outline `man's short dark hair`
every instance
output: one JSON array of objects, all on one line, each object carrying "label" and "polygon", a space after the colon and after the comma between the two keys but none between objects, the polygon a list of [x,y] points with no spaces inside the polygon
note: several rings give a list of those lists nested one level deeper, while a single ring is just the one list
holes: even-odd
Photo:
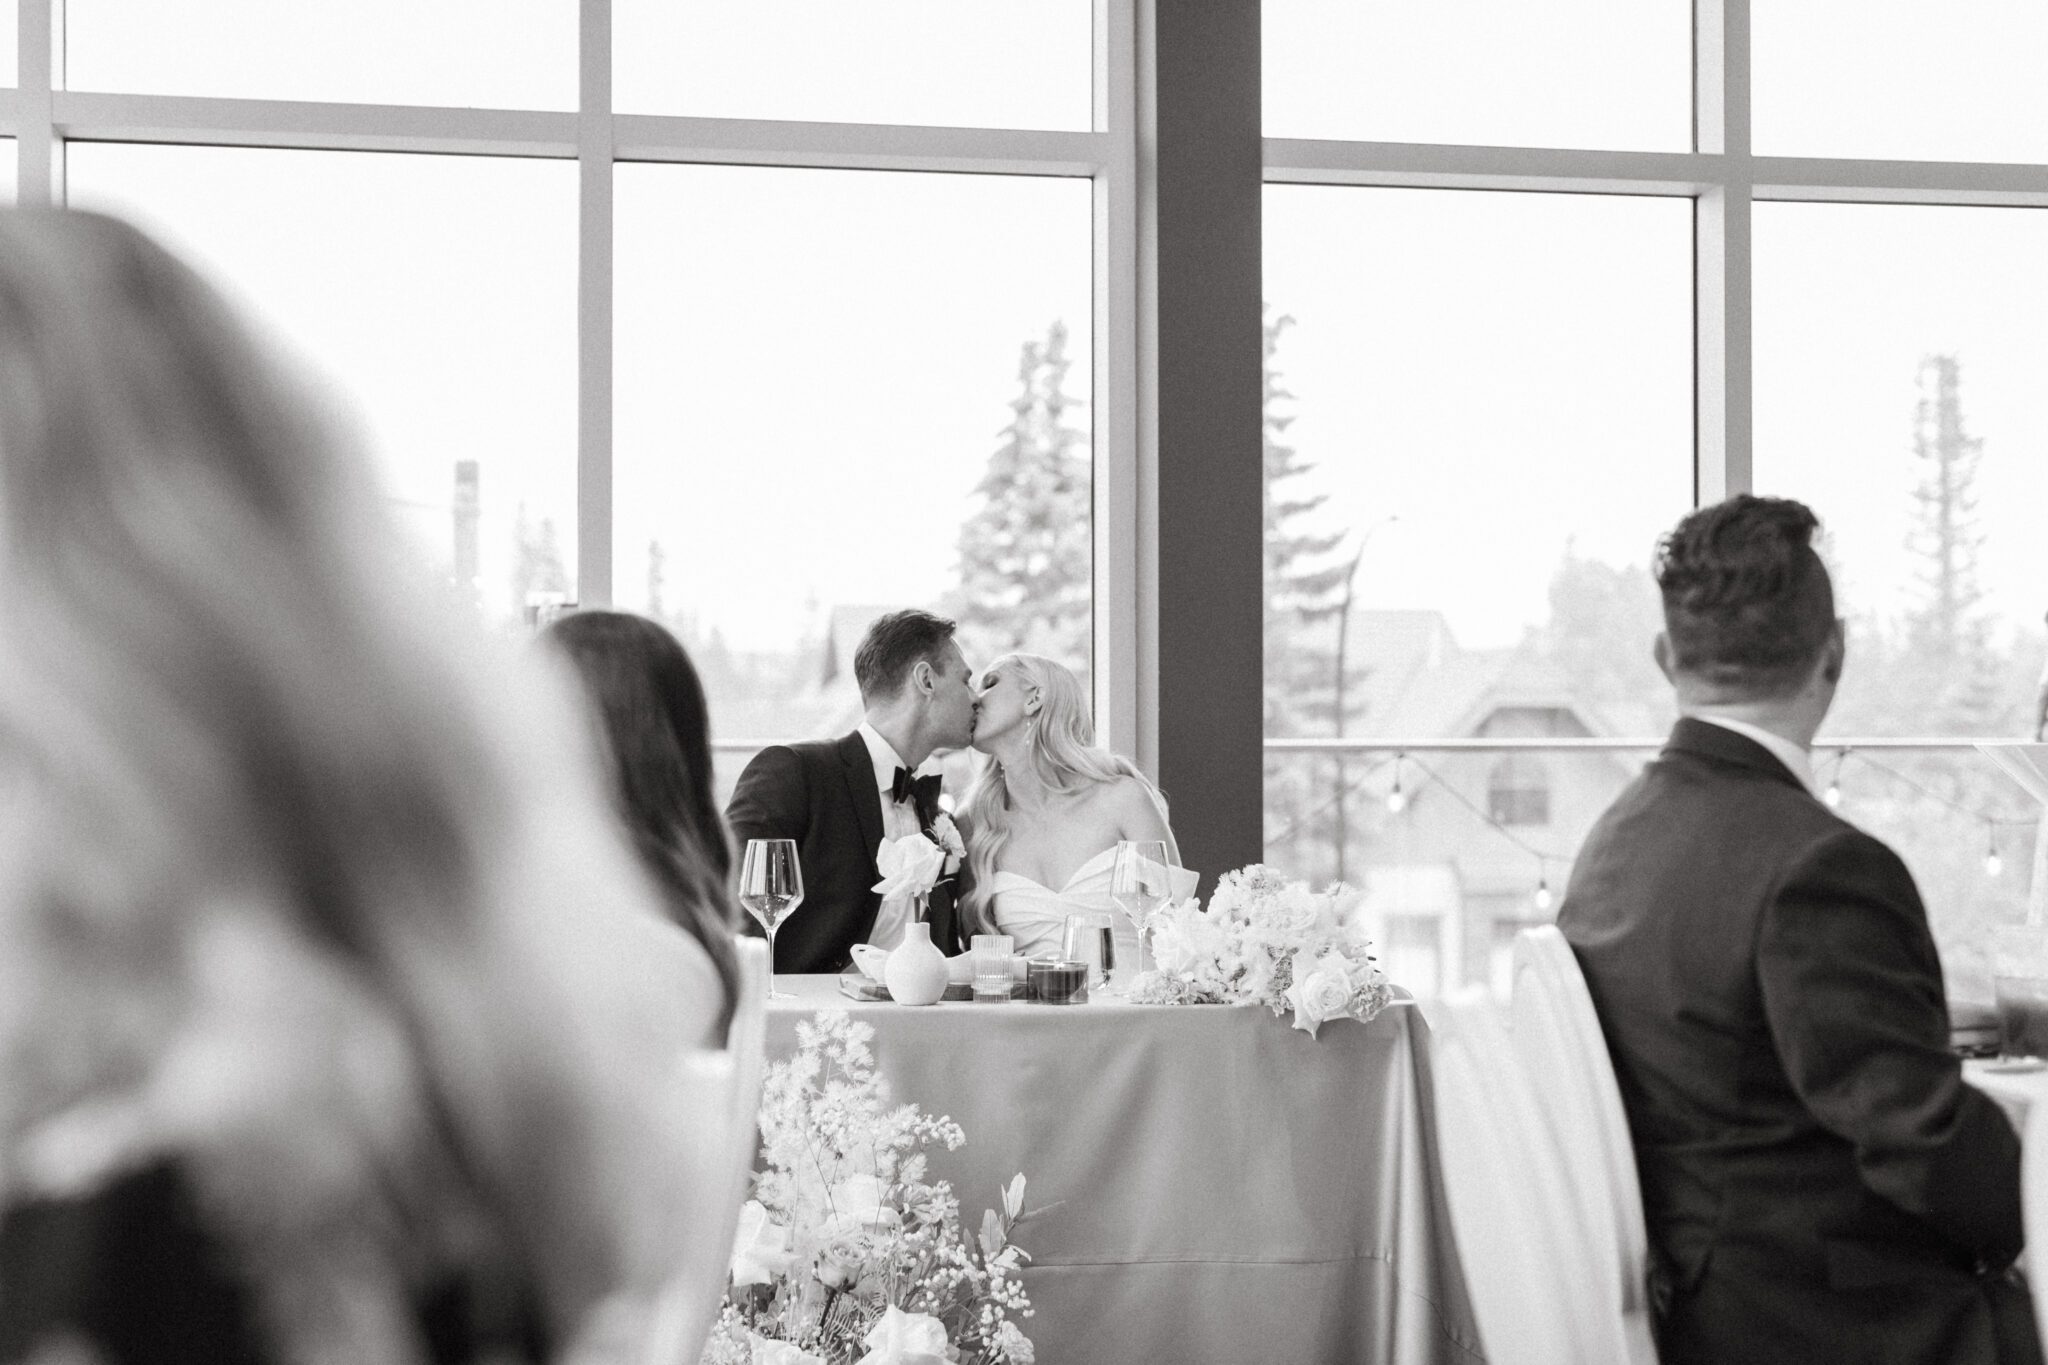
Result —
[{"label": "man's short dark hair", "polygon": [[883,614],[869,626],[854,656],[854,673],[863,701],[893,696],[904,686],[916,664],[922,660],[938,665],[941,650],[955,636],[956,622],[916,608]]},{"label": "man's short dark hair", "polygon": [[1655,569],[1674,669],[1750,699],[1775,698],[1794,692],[1809,678],[1832,632],[1836,612],[1828,572],[1811,542],[1820,522],[1807,506],[1792,500],[1741,494],[1690,514],[1659,541]]}]

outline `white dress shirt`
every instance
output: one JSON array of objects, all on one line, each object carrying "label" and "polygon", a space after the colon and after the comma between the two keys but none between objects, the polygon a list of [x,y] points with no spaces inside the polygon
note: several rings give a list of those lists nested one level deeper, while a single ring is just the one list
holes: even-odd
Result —
[{"label": "white dress shirt", "polygon": [[[873,767],[881,805],[884,838],[891,840],[922,832],[914,802],[907,798],[899,803],[892,799],[895,769],[907,766],[890,743],[865,719],[857,729],[867,747]],[[867,941],[879,948],[892,949],[899,944],[904,929],[911,921],[915,903],[909,894],[905,893],[884,898]]]},{"label": "white dress shirt", "polygon": [[1693,713],[1692,718],[1719,726],[1753,741],[1766,749],[1811,793],[1816,795],[1809,751],[1787,739],[1748,722],[1706,713]]}]

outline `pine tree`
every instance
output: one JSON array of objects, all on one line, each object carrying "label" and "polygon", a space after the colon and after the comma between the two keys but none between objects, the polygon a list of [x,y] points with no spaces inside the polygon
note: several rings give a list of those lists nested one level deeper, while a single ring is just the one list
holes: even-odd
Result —
[{"label": "pine tree", "polygon": [[1923,359],[1917,375],[1919,394],[1914,417],[1914,454],[1922,473],[1914,492],[1915,526],[1908,545],[1919,559],[1919,599],[1905,617],[1906,694],[1923,728],[1929,721],[1950,732],[1988,733],[1998,727],[2008,706],[2000,662],[1995,656],[1980,578],[1980,558],[1984,540],[1978,515],[1976,480],[1983,453],[1983,440],[1968,433],[1960,399],[1960,362],[1953,354],[1935,354]]},{"label": "pine tree", "polygon": [[647,579],[646,610],[649,617],[657,621],[665,621],[666,616],[665,591],[665,550],[660,541],[656,539],[650,541],[647,556]]},{"label": "pine tree", "polygon": [[1066,393],[1067,330],[1063,322],[1052,323],[1043,342],[1025,342],[1020,355],[1017,396],[1011,402],[1012,415],[974,493],[980,503],[959,534],[959,586],[949,606],[961,622],[969,657],[987,659],[1018,650],[1047,655],[1087,677],[1090,662],[1092,615],[1092,471],[1087,432],[1069,423],[1078,402]]},{"label": "pine tree", "polygon": [[[1337,554],[1349,535],[1345,529],[1317,533],[1305,524],[1325,505],[1328,495],[1307,491],[1301,481],[1314,470],[1284,438],[1295,417],[1286,409],[1296,400],[1281,379],[1275,359],[1279,341],[1294,319],[1285,314],[1265,321],[1263,394],[1264,690],[1265,732],[1268,736],[1320,736],[1354,732],[1364,710],[1359,701],[1366,672],[1356,648],[1345,661],[1345,699],[1340,716],[1337,698],[1337,630],[1354,564]],[[1265,776],[1268,857],[1307,876],[1334,875],[1347,864],[1340,852],[1321,868],[1310,865],[1318,856],[1348,843],[1356,825],[1357,805],[1346,801],[1359,766],[1341,757],[1323,759],[1289,756],[1266,761]]]},{"label": "pine tree", "polygon": [[1266,731],[1269,735],[1328,734],[1334,719],[1334,651],[1330,638],[1343,600],[1348,564],[1330,559],[1347,537],[1345,532],[1313,533],[1301,524],[1327,502],[1327,494],[1302,491],[1298,482],[1313,469],[1284,438],[1295,417],[1281,408],[1296,401],[1281,379],[1274,360],[1279,340],[1295,319],[1285,314],[1264,323],[1263,455],[1264,488],[1263,503]]},{"label": "pine tree", "polygon": [[1960,400],[1960,364],[1954,355],[1932,355],[1922,361],[1918,376],[1920,395],[1915,410],[1914,453],[1923,470],[1914,493],[1917,523],[1911,544],[1924,561],[1920,576],[1924,598],[1907,620],[1913,646],[1946,658],[1983,649],[1988,637],[1977,570],[1983,537],[1978,521],[1975,481],[1982,455],[1983,441],[1966,433]]},{"label": "pine tree", "polygon": [[511,578],[512,598],[515,609],[523,609],[535,593],[559,593],[565,598],[569,595],[569,578],[561,556],[555,524],[551,517],[542,517],[536,530],[529,521],[523,500],[516,507],[513,531],[514,549]]}]

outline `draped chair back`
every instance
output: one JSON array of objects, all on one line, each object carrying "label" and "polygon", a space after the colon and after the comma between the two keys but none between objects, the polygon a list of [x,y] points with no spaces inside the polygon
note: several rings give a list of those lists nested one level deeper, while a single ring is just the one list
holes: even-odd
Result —
[{"label": "draped chair back", "polygon": [[765,1064],[765,997],[769,968],[766,942],[744,936],[738,940],[738,998],[724,1051],[691,1051],[681,1059],[675,1096],[692,1120],[684,1126],[690,1137],[681,1158],[688,1164],[691,1211],[677,1258],[677,1269],[661,1301],[643,1359],[644,1365],[695,1365],[718,1315],[725,1291],[740,1208],[745,1201],[756,1152],[758,1111]]},{"label": "draped chair back", "polygon": [[2029,1272],[2027,1277],[2044,1346],[2044,1354],[2048,1354],[2048,1250],[2048,1199],[2048,1096],[2036,1095],[2028,1105],[2022,1138],[2021,1202]]},{"label": "draped chair back", "polygon": [[1596,1296],[1595,1310],[1618,1321],[1629,1362],[1654,1362],[1648,1289],[1648,1248],[1641,1194],[1626,1114],[1594,1005],[1571,947],[1556,926],[1546,925],[1522,931],[1514,942],[1513,1040],[1524,1068],[1541,1082],[1536,1091],[1551,1150],[1558,1153],[1591,1257],[1586,1292]]},{"label": "draped chair back", "polygon": [[1575,961],[1555,928],[1545,928],[1527,948],[1518,941],[1513,1011],[1476,990],[1426,1008],[1432,1033],[1431,1078],[1445,1194],[1469,1296],[1490,1365],[1654,1365],[1645,1287],[1641,1204],[1627,1132],[1609,1062]]}]

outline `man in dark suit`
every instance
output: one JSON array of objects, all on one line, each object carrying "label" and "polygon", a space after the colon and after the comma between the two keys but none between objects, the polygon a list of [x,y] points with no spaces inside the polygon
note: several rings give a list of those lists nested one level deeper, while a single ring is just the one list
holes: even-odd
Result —
[{"label": "man in dark suit", "polygon": [[[848,964],[852,945],[867,942],[893,949],[915,910],[909,895],[884,897],[872,890],[880,879],[876,858],[883,841],[921,832],[943,845],[952,827],[939,808],[941,777],[916,771],[938,750],[964,747],[971,741],[977,705],[972,673],[953,637],[956,623],[925,612],[906,609],[880,617],[870,626],[855,654],[854,668],[867,716],[857,730],[839,739],[770,747],[755,756],[739,779],[726,813],[736,839],[788,837],[797,841],[805,885],[805,900],[777,932],[775,970],[798,973],[836,972]],[[955,909],[962,861],[952,856],[928,903],[932,942],[949,955],[959,951]]]},{"label": "man in dark suit", "polygon": [[1578,857],[1559,921],[1583,968],[1605,1033],[1632,1130],[1647,1217],[1663,1363],[2040,1361],[2030,1305],[2010,1269],[2022,1243],[2016,1134],[1996,1104],[1964,1082],[1949,1041],[1941,966],[1912,877],[1889,847],[1838,817],[1811,793],[1807,749],[1833,699],[1845,652],[1826,569],[1810,544],[1817,520],[1799,503],[1744,495],[1691,514],[1660,544],[1657,569],[1666,625],[1654,648],[1682,713],[1664,750],[1600,819]]}]

